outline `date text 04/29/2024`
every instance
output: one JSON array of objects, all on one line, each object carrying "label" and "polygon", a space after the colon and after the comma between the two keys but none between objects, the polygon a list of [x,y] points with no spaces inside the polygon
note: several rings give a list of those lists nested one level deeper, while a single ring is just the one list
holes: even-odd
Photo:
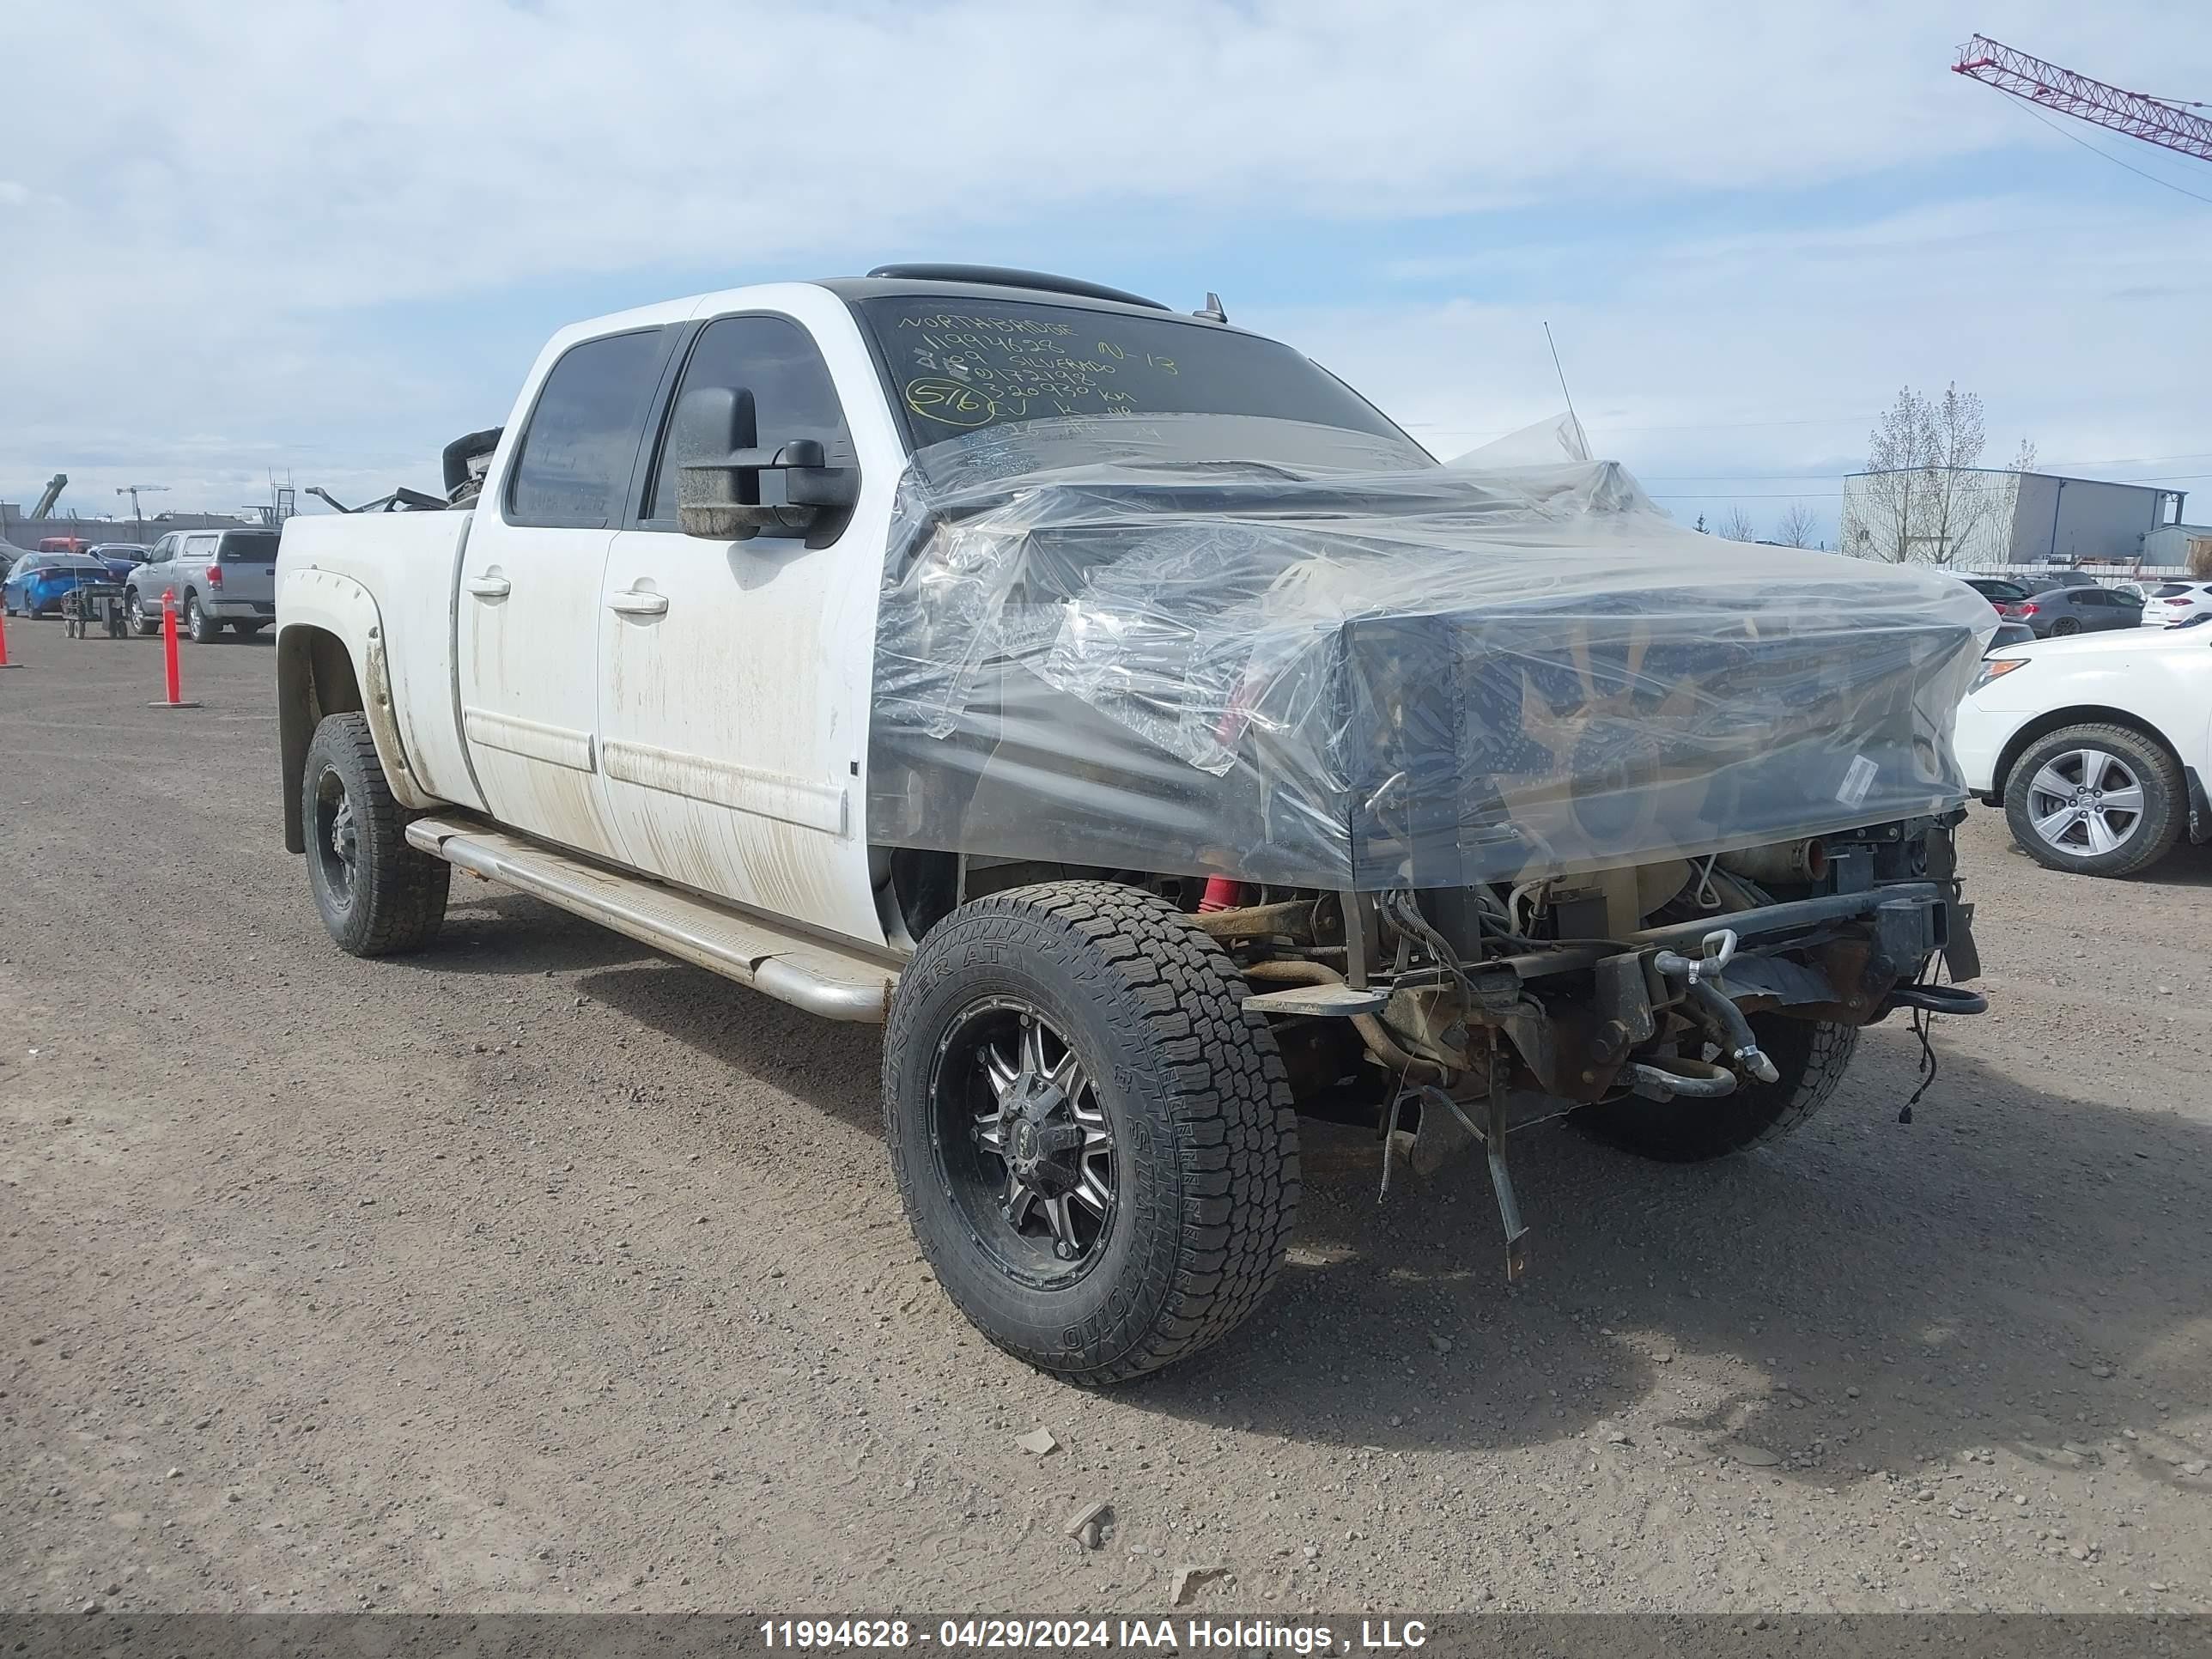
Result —
[{"label": "date text 04/29/2024", "polygon": [[873,1619],[805,1619],[764,1621],[758,1629],[769,1649],[836,1650],[936,1646],[945,1650],[1065,1652],[1121,1650],[1165,1651],[1243,1650],[1257,1647],[1300,1654],[1418,1649],[1426,1645],[1427,1630],[1424,1620],[1360,1620],[1356,1638],[1320,1624],[1288,1624],[1261,1620],[1118,1620],[969,1618],[929,1622]]}]

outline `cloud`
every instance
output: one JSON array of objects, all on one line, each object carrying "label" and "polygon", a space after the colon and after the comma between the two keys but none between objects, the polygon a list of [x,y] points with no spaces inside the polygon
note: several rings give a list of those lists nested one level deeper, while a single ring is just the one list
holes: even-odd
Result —
[{"label": "cloud", "polygon": [[[2177,215],[2158,204],[2099,206],[2012,196],[1955,202],[1810,229],[1685,237],[1639,246],[1627,270],[1593,298],[1282,309],[1252,318],[1347,373],[1446,456],[1559,409],[1561,398],[1541,325],[1553,324],[1582,417],[1597,448],[1626,461],[1686,517],[1741,499],[1764,522],[1798,492],[1830,520],[1841,473],[1863,465],[1868,428],[1904,383],[1938,391],[1948,380],[1982,393],[1988,407],[1989,465],[2004,465],[2021,434],[2036,440],[2045,461],[2118,475],[2212,472],[2212,437],[2197,373],[2212,338],[2212,214]],[[1585,258],[1581,242],[1517,248],[1512,257],[1532,270]],[[2212,492],[2212,477],[2172,487]],[[2127,457],[2179,458],[2124,465]]]},{"label": "cloud", "polygon": [[[1474,296],[1450,308],[1425,294],[1320,322],[1334,365],[1356,379],[1405,385],[1411,418],[1496,426],[1557,406],[1524,358],[1530,308],[1480,296],[1571,275],[1576,303],[1548,309],[1585,396],[1657,419],[1862,398],[1863,368],[1899,345],[1881,380],[1926,374],[1905,343],[1954,347],[1961,309],[1930,277],[1970,266],[1991,226],[1955,224],[1948,204],[1896,214],[1862,204],[1850,223],[1778,242],[1755,229],[1717,239],[1668,234],[1668,204],[1737,200],[1752,227],[1822,189],[1926,191],[1931,171],[2025,141],[2016,113],[1943,72],[1972,21],[1948,2],[1872,0],[1852,9],[1567,0],[1546,4],[1135,0],[1110,8],[1044,0],[819,4],[389,0],[380,7],[241,0],[211,8],[115,0],[100,7],[14,7],[0,27],[0,61],[102,63],[104,101],[129,119],[19,121],[10,131],[9,171],[40,185],[0,191],[15,256],[0,259],[9,398],[0,409],[0,495],[66,465],[89,496],[153,474],[220,505],[288,461],[345,494],[417,478],[445,435],[499,417],[534,337],[570,316],[765,274],[854,267],[872,252],[1015,246],[1048,223],[1107,273],[1225,223],[1269,219],[1306,265],[1364,269],[1364,240],[1407,223],[1508,210],[1553,221],[1531,247],[1376,260],[1365,283],[1443,284]],[[2172,81],[2207,45],[2154,6],[2087,15],[2051,2],[2017,9],[2018,33],[2143,83]],[[2113,255],[2136,289],[2197,292],[2187,273],[2160,266],[2154,228],[2130,218]],[[2016,236],[2017,291],[2049,252]],[[2180,315],[2188,298],[2130,301],[2145,316]],[[2092,250],[2056,225],[2063,259]],[[2006,321],[2033,336],[2023,299]],[[1493,346],[1517,369],[1504,392]]]}]

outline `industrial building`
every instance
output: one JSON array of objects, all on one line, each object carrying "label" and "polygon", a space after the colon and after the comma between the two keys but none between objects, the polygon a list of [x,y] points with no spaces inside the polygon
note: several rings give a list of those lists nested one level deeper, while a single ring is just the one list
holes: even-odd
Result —
[{"label": "industrial building", "polygon": [[2212,569],[2212,526],[2177,523],[2164,524],[2144,537],[2143,562],[2147,567],[2197,568],[2202,564]]},{"label": "industrial building", "polygon": [[1843,550],[1860,556],[1968,567],[2095,562],[2179,564],[2185,555],[2186,538],[2166,535],[2154,546],[2146,540],[2163,532],[2181,531],[2185,492],[2146,485],[1991,469],[1913,469],[1847,475],[1842,511]]}]

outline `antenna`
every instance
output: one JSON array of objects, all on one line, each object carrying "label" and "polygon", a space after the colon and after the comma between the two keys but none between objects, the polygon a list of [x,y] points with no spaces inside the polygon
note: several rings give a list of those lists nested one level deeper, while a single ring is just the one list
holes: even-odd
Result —
[{"label": "antenna", "polygon": [[1581,428],[1578,416],[1575,410],[1548,321],[1545,321],[1542,325],[1571,418],[1574,420],[1578,433],[1587,441],[1587,434]]}]

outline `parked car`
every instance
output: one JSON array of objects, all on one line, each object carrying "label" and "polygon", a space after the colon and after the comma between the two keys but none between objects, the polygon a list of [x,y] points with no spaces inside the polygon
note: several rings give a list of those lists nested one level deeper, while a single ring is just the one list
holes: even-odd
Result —
[{"label": "parked car", "polygon": [[2065,637],[2081,633],[2136,627],[2142,619],[2142,605],[2092,582],[2084,585],[2045,588],[2023,600],[1999,605],[1998,614],[2007,620],[2026,623],[2038,638]]},{"label": "parked car", "polygon": [[163,592],[173,592],[183,629],[196,643],[213,643],[228,626],[241,638],[252,638],[275,620],[274,574],[281,533],[272,527],[170,532],[157,541],[145,562],[133,569],[126,578],[125,611],[131,623],[141,635],[153,633],[160,625]]},{"label": "parked car", "polygon": [[2031,596],[2031,589],[2021,583],[2006,579],[1972,576],[1960,578],[1994,605],[2023,601]]},{"label": "parked car", "polygon": [[[2003,604],[2022,602],[2029,597],[2027,590],[2016,583],[2001,579],[1960,576],[1960,580],[1989,602],[2002,618]],[[2035,637],[2032,629],[2023,623],[2001,619],[1986,650],[2026,642]]]},{"label": "parked car", "polygon": [[2205,780],[2212,775],[2212,629],[2177,628],[2107,632],[2002,652],[1988,657],[1959,712],[1954,746],[1969,787],[1988,804],[2002,806],[2016,843],[2048,868],[2097,875],[2125,877],[2150,868],[2185,835],[2194,843],[2212,839]]},{"label": "parked car", "polygon": [[84,584],[108,581],[107,568],[99,561],[80,554],[44,552],[23,556],[0,584],[0,602],[8,615],[44,616],[58,611],[63,596]]},{"label": "parked car", "polygon": [[1514,1273],[1522,1231],[1506,1170],[1509,1131],[1565,1112],[1596,1139],[1668,1162],[1717,1158],[1790,1132],[1838,1088],[1863,1025],[1898,1007],[1979,1012],[1976,994],[1929,981],[1939,952],[1959,981],[1978,973],[1950,839],[1966,805],[1944,730],[1993,621],[1981,599],[1929,572],[1699,537],[1637,503],[1611,462],[1495,475],[1440,467],[1385,416],[1285,344],[1093,284],[981,267],[891,267],[863,279],[740,288],[564,328],[540,355],[505,426],[455,441],[429,510],[294,517],[283,532],[276,684],[286,838],[331,939],[362,957],[428,945],[458,864],[825,1017],[883,1024],[884,1111],[901,1202],[938,1282],[990,1340],[1037,1367],[1089,1384],[1128,1378],[1206,1347],[1247,1317],[1280,1267],[1299,1200],[1298,1109],[1419,1129],[1413,1159],[1485,1140]]},{"label": "parked car", "polygon": [[37,550],[46,553],[64,554],[82,554],[87,551],[90,544],[85,539],[75,536],[45,537],[37,543]]},{"label": "parked car", "polygon": [[86,550],[88,556],[100,560],[106,568],[113,581],[123,582],[137,566],[145,562],[149,551],[144,545],[134,544],[109,543],[94,544]]},{"label": "parked car", "polygon": [[2212,615],[2212,582],[2179,580],[2157,584],[2147,596],[2141,619],[2143,626],[2163,628],[2185,626]]}]

